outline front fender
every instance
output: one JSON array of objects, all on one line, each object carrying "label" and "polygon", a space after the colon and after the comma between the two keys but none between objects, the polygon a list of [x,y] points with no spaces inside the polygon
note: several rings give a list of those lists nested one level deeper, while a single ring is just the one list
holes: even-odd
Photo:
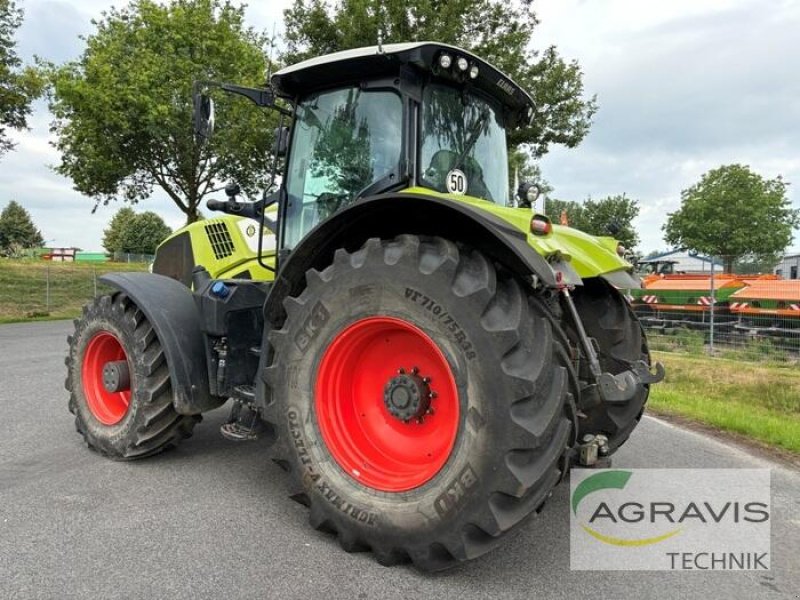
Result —
[{"label": "front fender", "polygon": [[180,282],[162,275],[147,273],[111,273],[101,277],[100,281],[126,294],[144,314],[154,329],[158,339],[162,346],[169,371],[173,394],[173,404],[177,412],[184,415],[197,414],[218,407],[224,403],[226,399],[210,395],[206,357],[206,346],[201,328],[200,317],[191,290]]}]

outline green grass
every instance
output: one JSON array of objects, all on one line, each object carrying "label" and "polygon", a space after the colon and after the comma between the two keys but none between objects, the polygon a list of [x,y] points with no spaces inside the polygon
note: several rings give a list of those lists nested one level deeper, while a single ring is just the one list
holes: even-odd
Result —
[{"label": "green grass", "polygon": [[800,454],[800,370],[797,365],[785,364],[780,366],[655,351],[654,359],[663,362],[667,371],[665,381],[653,386],[648,406],[656,412],[683,417],[786,450]]},{"label": "green grass", "polygon": [[[19,322],[38,320],[72,318],[78,315],[83,304],[92,299],[96,293],[101,295],[110,289],[95,281],[103,274],[115,271],[143,271],[147,269],[147,265],[143,263],[61,263],[32,259],[22,260],[0,259],[0,323]],[[50,283],[49,288],[49,303],[47,287],[48,278]]]}]

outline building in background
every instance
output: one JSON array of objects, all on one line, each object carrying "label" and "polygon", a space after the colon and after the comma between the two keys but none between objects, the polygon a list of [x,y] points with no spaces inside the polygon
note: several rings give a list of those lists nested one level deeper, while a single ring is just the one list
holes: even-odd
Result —
[{"label": "building in background", "polygon": [[674,250],[639,260],[638,265],[641,271],[662,274],[677,274],[681,273],[690,274],[710,274],[713,267],[714,273],[722,273],[724,269],[722,261],[691,253],[687,250]]},{"label": "building in background", "polygon": [[800,254],[786,255],[775,268],[774,273],[786,279],[790,279],[795,280],[800,278]]}]

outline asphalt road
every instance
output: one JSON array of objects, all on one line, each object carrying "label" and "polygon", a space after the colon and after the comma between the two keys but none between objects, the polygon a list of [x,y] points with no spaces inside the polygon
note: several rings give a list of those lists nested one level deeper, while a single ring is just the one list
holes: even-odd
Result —
[{"label": "asphalt road", "polygon": [[539,518],[489,556],[441,574],[425,575],[408,566],[383,568],[367,554],[345,554],[332,538],[309,528],[305,508],[287,499],[284,473],[265,459],[263,444],[232,444],[217,434],[225,409],[210,413],[190,440],[164,455],[134,463],[114,463],[89,451],[75,432],[63,387],[65,338],[72,324],[54,322],[0,326],[0,598],[320,598],[387,599],[510,598],[655,598],[800,599],[800,474],[699,434],[646,418],[631,440],[615,457],[615,467],[768,467],[772,469],[772,570],[768,572],[570,572],[569,568],[567,488],[561,485]]}]

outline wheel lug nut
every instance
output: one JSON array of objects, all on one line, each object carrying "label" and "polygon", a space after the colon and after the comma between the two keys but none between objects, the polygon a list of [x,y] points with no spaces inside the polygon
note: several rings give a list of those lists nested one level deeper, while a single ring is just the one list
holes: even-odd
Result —
[{"label": "wheel lug nut", "polygon": [[405,369],[403,368],[399,368],[398,370],[398,374],[402,375],[406,373]]},{"label": "wheel lug nut", "polygon": [[431,380],[430,377],[425,377],[422,379],[423,383],[427,384],[430,383]]},{"label": "wheel lug nut", "polygon": [[412,368],[412,373],[415,375],[419,373],[419,368],[415,366],[415,367]]}]

